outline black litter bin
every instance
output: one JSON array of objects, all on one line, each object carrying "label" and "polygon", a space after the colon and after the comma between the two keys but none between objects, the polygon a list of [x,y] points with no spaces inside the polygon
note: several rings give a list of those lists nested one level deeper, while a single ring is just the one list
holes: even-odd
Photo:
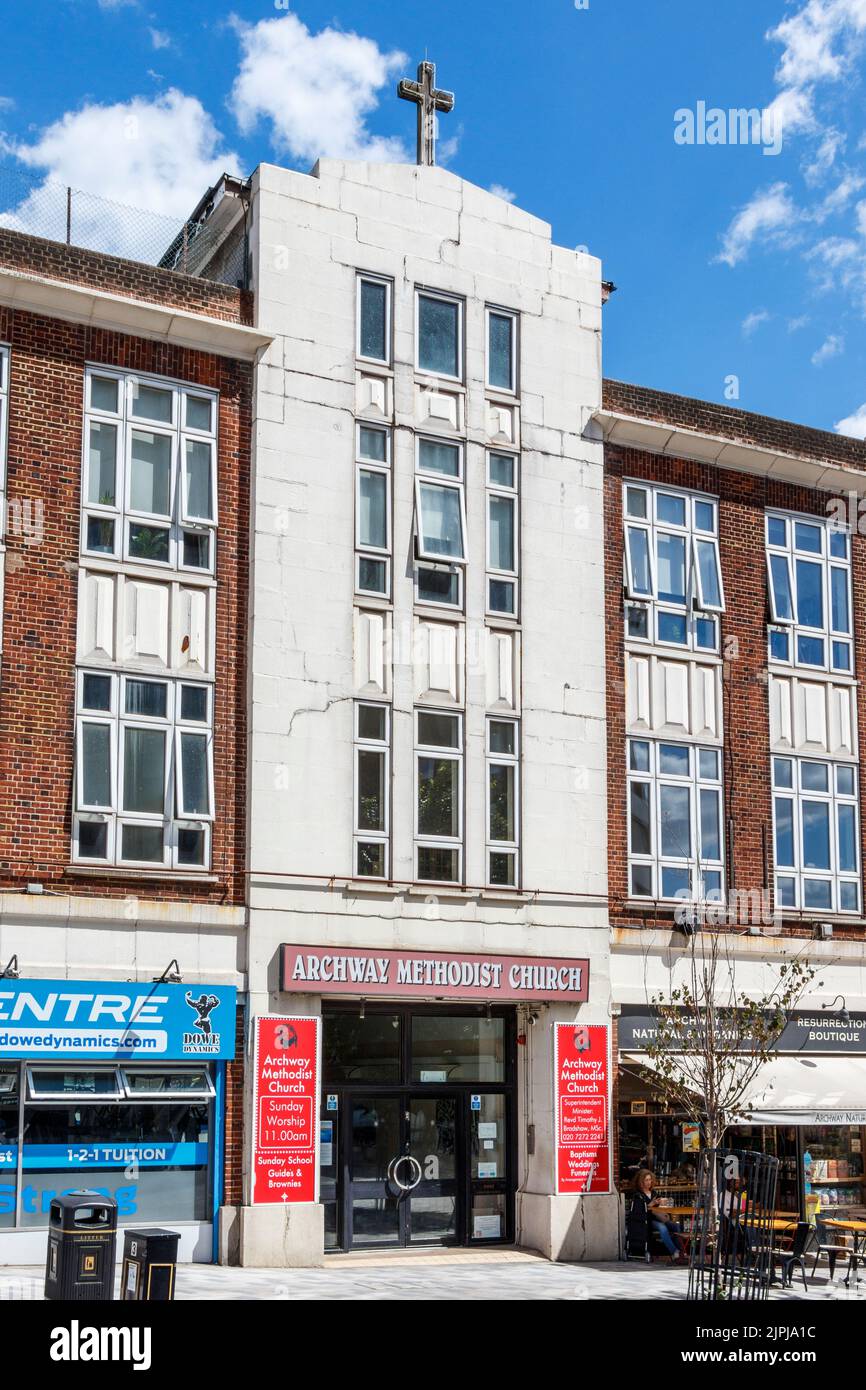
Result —
[{"label": "black litter bin", "polygon": [[50,1204],[45,1286],[45,1299],[85,1301],[111,1301],[114,1295],[114,1269],[116,1240],[117,1206],[113,1199],[98,1193],[83,1190],[54,1198]]},{"label": "black litter bin", "polygon": [[165,1229],[154,1228],[145,1230],[125,1230],[121,1284],[121,1300],[126,1301],[173,1301],[179,1233]]}]

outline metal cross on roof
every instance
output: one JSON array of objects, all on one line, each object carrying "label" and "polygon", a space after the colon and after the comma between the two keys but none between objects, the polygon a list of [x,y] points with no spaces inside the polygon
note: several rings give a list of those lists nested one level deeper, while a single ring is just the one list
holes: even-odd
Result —
[{"label": "metal cross on roof", "polygon": [[454,106],[454,93],[435,88],[435,65],[427,60],[418,65],[416,82],[405,78],[399,82],[397,90],[398,97],[417,103],[417,164],[432,167],[435,163],[436,111],[450,112]]}]

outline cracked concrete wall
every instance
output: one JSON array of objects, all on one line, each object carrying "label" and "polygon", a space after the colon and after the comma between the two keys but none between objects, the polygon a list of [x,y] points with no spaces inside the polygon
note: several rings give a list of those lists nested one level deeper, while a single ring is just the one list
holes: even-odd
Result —
[{"label": "cracked concrete wall", "polygon": [[[468,582],[466,588],[466,880],[483,883],[485,664],[477,632],[484,627],[484,304],[504,304],[521,314],[522,578],[523,883],[530,889],[604,895],[606,887],[601,449],[581,434],[600,397],[600,265],[596,259],[551,244],[549,225],[440,169],[321,161],[313,176],[262,165],[255,186],[252,239],[258,324],[277,336],[259,372],[256,409],[251,866],[256,881],[270,872],[347,876],[352,866],[352,705],[356,692],[353,662],[353,432],[356,415],[355,273],[358,268],[394,277],[394,460],[393,874],[412,879],[412,709],[416,704],[405,640],[414,620],[411,569],[414,397],[414,287],[422,283],[466,298]],[[467,917],[505,932],[497,944],[485,930],[484,947],[505,946],[516,925],[536,924],[541,934],[599,916],[572,903],[552,913],[474,904]],[[358,918],[352,899],[258,884],[251,903],[317,916]],[[417,919],[417,909],[400,901],[363,909],[363,939],[388,944],[400,919]],[[522,949],[553,950],[553,943],[527,940]]]},{"label": "cracked concrete wall", "polygon": [[[249,975],[252,1013],[285,1010],[277,976],[280,942],[427,948],[589,957],[591,997],[580,1018],[609,1021],[601,446],[583,433],[601,398],[601,265],[594,257],[553,245],[548,224],[441,169],[326,160],[310,176],[263,165],[254,176],[251,237],[257,325],[276,336],[259,369],[255,408],[252,582]],[[465,881],[485,883],[485,723],[488,707],[489,630],[509,627],[485,618],[485,453],[491,428],[485,381],[485,303],[507,307],[520,314],[521,605],[516,672],[522,739],[522,882],[537,895],[506,903],[491,893],[349,885],[353,855],[353,703],[357,695],[354,642],[354,430],[359,408],[359,370],[355,354],[355,271],[383,274],[394,281],[393,369],[383,389],[393,406],[393,660],[387,681],[392,707],[392,876],[413,879],[413,714],[419,695],[412,657],[417,619],[412,578],[414,447],[421,381],[415,370],[415,287],[421,285],[465,297],[465,389],[457,405],[465,422],[468,553],[464,644],[467,653],[459,702],[465,717]],[[522,1136],[519,1179],[525,1191],[551,1197],[553,1107],[543,1027],[535,1029],[532,1098],[520,1124],[536,1123],[537,1158],[529,1168]]]}]

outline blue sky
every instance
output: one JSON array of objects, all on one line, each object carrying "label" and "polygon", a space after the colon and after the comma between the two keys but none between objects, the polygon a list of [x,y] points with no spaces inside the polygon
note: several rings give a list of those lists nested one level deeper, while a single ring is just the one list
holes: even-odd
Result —
[{"label": "blue sky", "polygon": [[[55,0],[49,5],[17,5],[5,15],[8,61],[0,85],[0,207],[25,225],[39,203],[22,204],[18,170],[36,187],[45,176],[171,217],[182,217],[224,167],[247,172],[263,159],[307,169],[318,154],[414,159],[414,109],[394,97],[396,77],[412,74],[425,49],[438,65],[438,83],[456,91],[456,110],[442,121],[442,154],[451,170],[485,187],[497,185],[523,207],[551,222],[557,242],[590,248],[619,289],[605,311],[605,374],[828,428],[866,435],[866,0],[577,0],[537,0],[533,5],[495,4],[490,0],[355,0],[352,5],[209,0]],[[696,109],[700,101],[708,108],[770,110],[757,144],[679,144],[675,112]]]}]

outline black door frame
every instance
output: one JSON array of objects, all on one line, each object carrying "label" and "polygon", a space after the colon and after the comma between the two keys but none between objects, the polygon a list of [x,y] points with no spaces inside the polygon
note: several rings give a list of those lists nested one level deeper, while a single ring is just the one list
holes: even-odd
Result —
[{"label": "black door frame", "polygon": [[[515,1194],[517,1183],[517,1013],[516,1006],[434,1005],[402,1001],[365,1003],[364,1012],[400,1016],[400,1080],[387,1082],[373,1080],[337,1081],[322,1076],[321,1118],[336,1121],[336,1181],[329,1183],[319,1199],[336,1201],[337,1241],[334,1253],[353,1249],[350,1239],[350,1161],[351,1135],[350,1108],[353,1097],[364,1096],[400,1099],[405,1106],[411,1097],[456,1098],[455,1139],[457,1150],[456,1239],[431,1245],[481,1248],[515,1242]],[[411,1019],[412,1015],[494,1018],[504,1019],[504,1080],[500,1082],[463,1082],[427,1083],[411,1080]],[[505,1099],[506,1151],[506,1178],[473,1181],[470,1149],[471,1095],[503,1095]],[[505,1195],[505,1223],[500,1239],[474,1238],[470,1228],[473,1189]],[[323,1003],[323,1029],[330,1014],[359,1012],[361,999]],[[338,1095],[337,1114],[325,1110],[327,1094]],[[403,1240],[367,1246],[363,1248],[396,1248]]]}]

